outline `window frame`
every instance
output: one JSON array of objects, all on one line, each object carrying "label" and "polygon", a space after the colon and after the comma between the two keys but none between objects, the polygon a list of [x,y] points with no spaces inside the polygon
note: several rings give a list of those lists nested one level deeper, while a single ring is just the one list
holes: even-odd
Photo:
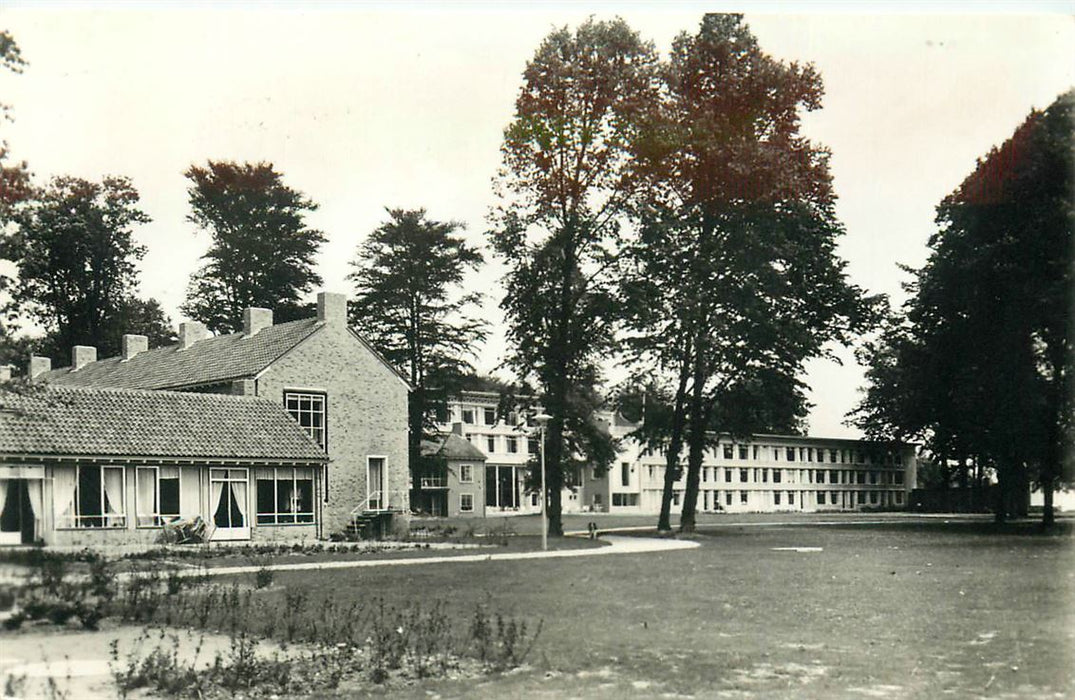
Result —
[{"label": "window frame", "polygon": [[[255,467],[253,471],[254,510],[251,522],[256,526],[269,526],[276,527],[317,525],[317,500],[316,469],[312,467]],[[309,472],[310,490],[310,511],[298,511],[298,482],[308,480],[297,475],[301,469]],[[279,507],[280,500],[279,483],[289,481],[280,475],[280,471],[290,471],[292,488],[290,499],[295,509],[289,512],[281,511]],[[273,483],[273,512],[269,513],[261,510],[260,497],[260,481]],[[273,475],[271,479],[266,478],[264,474],[271,470]],[[293,520],[281,522],[281,516],[293,518]],[[300,517],[310,516],[308,520],[300,520]],[[272,521],[265,520],[266,517],[271,517]]]},{"label": "window frame", "polygon": [[[323,451],[328,452],[329,439],[328,420],[328,396],[327,391],[308,389],[286,388],[282,390],[284,408],[288,414],[314,441]],[[307,426],[302,424],[301,417],[302,412],[301,408],[296,408],[294,414],[288,404],[289,398],[293,397],[300,401],[303,397],[321,400],[321,412],[320,441],[313,431],[314,426]],[[313,415],[314,411],[310,409],[309,413]]]},{"label": "window frame", "polygon": [[[465,512],[470,513],[474,512],[474,493],[460,493],[459,510],[461,513]],[[470,502],[469,508],[464,504],[468,498]]]},{"label": "window frame", "polygon": [[[61,506],[55,499],[53,503],[55,530],[108,530],[127,529],[128,521],[126,467],[119,465],[74,464],[73,467],[75,471],[72,514],[70,520],[55,510]],[[81,470],[86,467],[100,470],[99,501],[101,514],[81,514],[80,498],[81,494]],[[105,474],[105,470],[119,470],[122,476],[122,497],[120,503],[121,509],[119,513],[110,515],[105,512]],[[90,519],[96,519],[102,521],[100,525],[83,524]],[[110,518],[118,520],[112,524],[107,524]]]},{"label": "window frame", "polygon": [[[161,465],[138,465],[134,467],[135,475],[135,524],[138,529],[161,529],[165,524],[181,517],[182,469],[178,465],[173,467],[176,471],[175,479],[177,483],[177,512],[173,514],[164,514],[160,513],[161,495],[161,480],[160,473]],[[155,507],[152,512],[142,512],[140,500],[141,471],[153,472]],[[153,518],[152,523],[141,523],[142,517]]]},{"label": "window frame", "polygon": [[473,474],[473,464],[459,464],[459,479],[460,483],[473,483],[474,479]]}]

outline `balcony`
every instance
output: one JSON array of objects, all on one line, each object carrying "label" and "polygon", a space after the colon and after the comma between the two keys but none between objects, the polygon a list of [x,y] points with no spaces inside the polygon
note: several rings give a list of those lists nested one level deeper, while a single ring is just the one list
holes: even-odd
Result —
[{"label": "balcony", "polygon": [[420,489],[444,489],[448,488],[447,480],[446,476],[428,476],[420,478]]}]

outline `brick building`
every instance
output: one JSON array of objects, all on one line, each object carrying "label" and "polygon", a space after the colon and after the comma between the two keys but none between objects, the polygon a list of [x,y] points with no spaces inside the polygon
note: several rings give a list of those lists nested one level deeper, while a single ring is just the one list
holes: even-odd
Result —
[{"label": "brick building", "polygon": [[[157,466],[186,464],[178,473],[169,467],[167,479],[178,478],[180,515],[200,515],[218,527],[216,537],[229,539],[300,539],[322,537],[344,529],[356,513],[408,513],[407,398],[409,385],[346,323],[346,300],[342,294],[318,294],[317,317],[273,325],[272,312],[266,309],[246,309],[242,332],[210,337],[201,323],[180,323],[178,344],[149,350],[145,336],[125,336],[121,356],[97,360],[94,347],[75,346],[70,368],[52,370],[48,358],[31,358],[30,378],[52,390],[82,388],[83,395],[93,395],[93,390],[119,389],[133,392],[108,392],[121,411],[139,412],[148,405],[131,398],[148,393],[171,397],[154,407],[153,420],[176,437],[164,451],[168,453],[137,454],[137,442],[125,451],[122,432],[102,432],[92,444],[93,451],[60,455],[35,447],[29,423],[0,424],[6,434],[15,429],[27,440],[0,443],[0,481],[5,482],[4,503],[25,514],[26,498],[34,505],[38,493],[47,512],[52,494],[53,528],[48,518],[35,515],[45,541],[91,543],[96,541],[151,540],[160,524],[138,524],[139,518],[104,517],[110,513],[101,509],[118,506],[121,480],[125,514],[144,510],[138,499],[138,466],[151,457]],[[197,453],[195,436],[189,434],[201,404],[197,395],[228,394],[232,398],[202,396],[201,401],[225,401],[212,405],[224,432],[215,435],[215,448],[220,454]],[[280,451],[279,420],[271,431],[264,407],[256,421],[250,406],[269,406],[317,450],[319,459]],[[57,482],[67,489],[67,475],[75,473],[77,501],[97,483],[102,492],[94,503],[94,513],[71,521],[63,520],[66,496],[55,502]],[[228,450],[227,435],[261,429],[262,448],[238,455]],[[75,402],[93,418],[95,409],[86,401]],[[83,478],[80,464],[101,466]],[[67,428],[93,433],[93,428],[78,428],[77,416]],[[289,458],[306,460],[301,468],[287,466]],[[30,474],[42,485],[24,484]],[[198,498],[190,480],[198,479]]]}]

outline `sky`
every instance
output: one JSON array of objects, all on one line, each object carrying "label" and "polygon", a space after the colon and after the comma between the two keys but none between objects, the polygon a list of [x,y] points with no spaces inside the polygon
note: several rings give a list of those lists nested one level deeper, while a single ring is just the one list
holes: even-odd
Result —
[{"label": "sky", "polygon": [[[976,159],[1004,141],[1033,108],[1044,108],[1075,83],[1075,2],[974,3],[909,5],[919,14],[905,14],[891,4],[833,3],[796,4],[797,16],[780,12],[787,3],[553,3],[540,5],[477,3],[28,3],[6,0],[0,7],[0,27],[11,31],[29,64],[21,75],[0,73],[0,102],[11,104],[14,121],[0,126],[14,159],[26,160],[39,183],[61,173],[95,180],[107,175],[128,175],[142,196],[141,207],[153,219],[134,233],[148,251],[141,265],[141,294],[158,299],[176,324],[188,280],[210,240],[188,220],[186,168],[210,160],[271,161],[289,184],[321,205],[307,220],[328,237],[316,261],[327,291],[349,292],[347,276],[357,245],[386,218],[385,208],[426,208],[431,219],[463,222],[469,242],[486,247],[486,221],[504,128],[511,120],[523,69],[544,36],[555,28],[618,15],[665,54],[677,33],[696,30],[704,10],[743,10],[763,50],[781,60],[815,64],[826,86],[822,109],[803,118],[804,135],[830,149],[838,215],[847,230],[838,247],[852,283],[901,303],[906,275],[899,266],[925,263],[936,205],[973,170]],[[843,424],[865,380],[850,348],[832,348],[834,357],[808,363],[811,435],[856,438],[858,431]],[[495,329],[476,359],[477,369],[493,373],[505,354],[499,264],[491,260],[466,286],[486,293],[482,314]]]}]

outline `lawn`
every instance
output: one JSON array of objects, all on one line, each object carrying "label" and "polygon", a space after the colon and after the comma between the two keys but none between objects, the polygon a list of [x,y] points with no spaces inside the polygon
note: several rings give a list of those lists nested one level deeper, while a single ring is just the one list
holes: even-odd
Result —
[{"label": "lawn", "polygon": [[[397,692],[415,697],[648,697],[661,695],[799,697],[1075,697],[1075,551],[1069,522],[1060,536],[1036,536],[1033,525],[996,530],[990,523],[894,520],[877,525],[738,527],[728,521],[698,534],[699,549],[669,553],[518,562],[508,561],[278,574],[276,583],[314,595],[363,600],[379,596],[391,604],[443,599],[462,616],[478,602],[543,623],[543,630],[530,658],[531,669],[474,681],[437,681]],[[773,551],[777,547],[813,547],[822,551]]]}]

